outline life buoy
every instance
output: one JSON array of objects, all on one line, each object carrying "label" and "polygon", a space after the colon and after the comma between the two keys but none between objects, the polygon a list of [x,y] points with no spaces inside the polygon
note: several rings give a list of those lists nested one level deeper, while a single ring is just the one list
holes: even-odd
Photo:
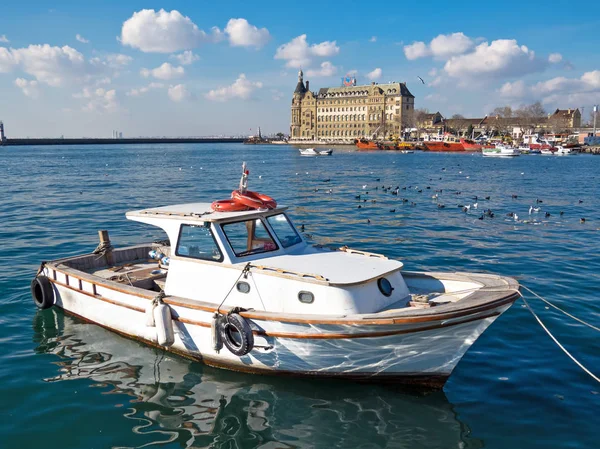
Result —
[{"label": "life buoy", "polygon": [[43,310],[48,308],[54,305],[55,299],[54,291],[52,284],[47,276],[41,275],[34,278],[31,283],[31,292],[34,302],[38,308]]},{"label": "life buoy", "polygon": [[225,347],[234,355],[241,356],[248,354],[253,349],[254,341],[252,330],[247,321],[237,313],[230,313],[223,320],[220,330],[221,339]]},{"label": "life buoy", "polygon": [[242,193],[238,190],[234,190],[232,193],[232,199],[250,208],[255,209],[273,209],[277,207],[277,203],[273,198],[263,194],[257,192],[249,191]]},{"label": "life buoy", "polygon": [[214,201],[211,205],[212,210],[218,212],[232,212],[245,211],[249,207],[233,199],[229,199],[225,200]]}]

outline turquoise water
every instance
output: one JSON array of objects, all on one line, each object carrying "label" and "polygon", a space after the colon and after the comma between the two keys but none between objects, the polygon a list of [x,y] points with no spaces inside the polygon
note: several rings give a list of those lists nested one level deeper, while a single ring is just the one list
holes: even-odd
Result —
[{"label": "turquoise water", "polygon": [[[249,163],[251,188],[271,195],[282,204],[294,205],[292,216],[314,242],[346,245],[403,259],[407,269],[481,271],[510,275],[570,312],[598,326],[600,322],[600,200],[600,156],[524,156],[511,160],[483,158],[479,155],[441,154],[358,153],[338,148],[332,157],[302,158],[294,148],[207,144],[88,147],[17,147],[0,149],[0,172],[4,181],[0,205],[1,274],[0,279],[0,395],[4,419],[0,421],[0,448],[214,447],[235,448],[356,448],[598,448],[600,387],[558,350],[519,301],[481,336],[457,367],[443,392],[417,394],[390,387],[333,381],[297,380],[240,374],[210,368],[144,346],[53,310],[37,312],[29,296],[29,285],[40,261],[92,251],[97,244],[97,229],[109,229],[114,245],[125,245],[162,237],[161,231],[124,219],[125,211],[161,205],[226,198],[238,182],[242,161]],[[565,346],[596,374],[600,374],[600,335],[532,299],[533,307]],[[477,195],[478,209],[464,214],[457,204],[473,204]],[[407,187],[396,196],[381,191],[383,186]],[[495,218],[478,219],[483,209],[493,209]],[[541,207],[540,213],[528,214],[529,205]]]}]

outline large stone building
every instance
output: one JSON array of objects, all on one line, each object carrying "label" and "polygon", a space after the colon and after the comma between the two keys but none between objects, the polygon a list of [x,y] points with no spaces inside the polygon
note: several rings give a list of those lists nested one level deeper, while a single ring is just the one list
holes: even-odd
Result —
[{"label": "large stone building", "polygon": [[309,90],[309,82],[303,80],[303,73],[300,69],[297,86],[292,97],[290,139],[297,140],[348,141],[363,137],[368,138],[394,137],[402,135],[404,129],[412,126],[414,107],[414,97],[407,88],[405,83],[396,82],[383,84],[373,83],[361,86],[355,85],[331,88],[321,88],[317,94]]}]

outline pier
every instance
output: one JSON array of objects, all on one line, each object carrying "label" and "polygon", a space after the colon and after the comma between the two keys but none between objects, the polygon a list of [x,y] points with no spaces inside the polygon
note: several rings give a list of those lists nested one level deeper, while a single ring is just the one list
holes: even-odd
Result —
[{"label": "pier", "polygon": [[137,144],[165,144],[188,143],[240,143],[244,141],[244,137],[206,137],[184,138],[173,138],[165,137],[147,138],[142,137],[138,138],[6,138],[0,141],[0,145],[9,146],[42,145],[94,145]]}]

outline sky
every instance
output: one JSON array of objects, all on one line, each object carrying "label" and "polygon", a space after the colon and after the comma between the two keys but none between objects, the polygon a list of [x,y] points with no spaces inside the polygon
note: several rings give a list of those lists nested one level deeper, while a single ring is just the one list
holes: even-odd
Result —
[{"label": "sky", "polygon": [[481,118],[497,106],[514,106],[541,101],[548,112],[558,108],[583,108],[584,120],[588,118],[594,104],[600,103],[600,2],[578,3],[560,1],[449,2],[436,0],[425,2],[382,1],[375,3],[296,1],[211,2],[205,1],[64,1],[30,0],[26,2],[4,2],[0,16],[0,115],[8,137],[110,137],[115,129],[125,137],[246,135],[255,133],[259,125],[265,133],[289,132],[291,97],[301,68],[312,90],[340,85],[346,73],[356,76],[358,84],[394,81],[405,82],[415,97],[415,107],[438,111],[448,117],[457,114]]}]

